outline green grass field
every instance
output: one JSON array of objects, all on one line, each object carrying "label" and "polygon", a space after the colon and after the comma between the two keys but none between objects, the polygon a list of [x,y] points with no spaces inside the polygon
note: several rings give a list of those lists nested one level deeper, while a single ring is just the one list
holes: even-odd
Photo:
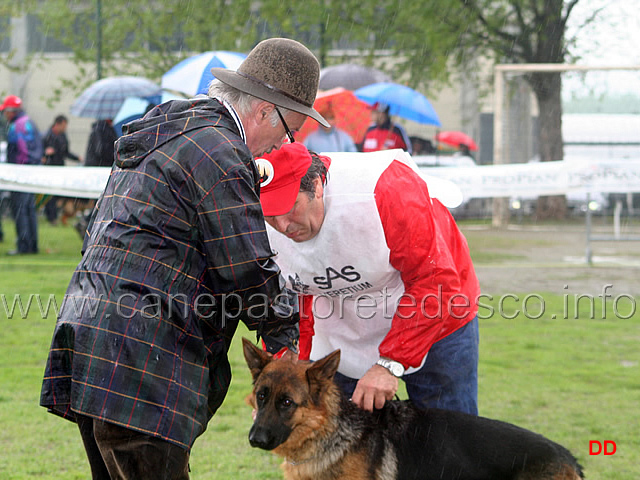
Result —
[{"label": "green grass field", "polygon": [[[628,319],[614,319],[610,313],[606,319],[590,317],[586,308],[576,320],[572,310],[563,316],[564,301],[561,296],[537,292],[545,301],[545,313],[535,320],[539,309],[531,308],[535,315],[516,314],[514,301],[502,314],[481,319],[480,414],[505,420],[539,432],[565,445],[579,458],[589,479],[637,480],[640,476],[638,424],[640,420],[640,378],[639,369],[640,313]],[[0,441],[0,479],[46,479],[65,480],[90,478],[89,469],[75,425],[49,414],[38,405],[42,375],[55,320],[54,311],[45,317],[33,302],[28,316],[20,314],[18,305],[8,319],[14,296],[19,294],[25,304],[32,293],[47,299],[51,294],[60,302],[79,256],[81,241],[73,228],[41,224],[39,256],[7,257],[6,251],[15,247],[13,222],[4,220],[5,242],[0,245]],[[255,337],[241,329],[230,352],[234,377],[229,396],[203,436],[195,444],[191,460],[192,479],[281,479],[278,459],[268,453],[252,449],[246,440],[250,424],[250,410],[243,400],[250,389],[250,378],[241,353],[239,340],[242,335]],[[589,456],[589,440],[614,440],[618,451],[613,456]],[[497,311],[497,298],[480,312],[486,317],[490,307]],[[602,304],[596,303],[595,313],[601,312]],[[522,292],[523,297],[533,292]]]}]

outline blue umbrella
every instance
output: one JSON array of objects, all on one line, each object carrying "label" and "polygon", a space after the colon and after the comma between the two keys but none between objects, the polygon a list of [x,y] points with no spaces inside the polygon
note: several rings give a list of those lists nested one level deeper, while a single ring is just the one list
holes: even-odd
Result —
[{"label": "blue umbrella", "polygon": [[209,84],[214,77],[211,73],[211,68],[216,67],[231,69],[236,70],[246,57],[246,55],[241,53],[226,51],[209,51],[188,58],[178,63],[162,76],[161,84],[164,89],[170,90],[182,93],[188,97],[207,92]]},{"label": "blue umbrella", "polygon": [[[125,124],[142,117],[151,103],[154,105],[159,103],[145,98],[135,97],[128,97],[125,101],[115,117],[113,119],[113,126],[118,136],[122,136],[122,126]],[[160,96],[156,97],[159,101]]]},{"label": "blue umbrella", "polygon": [[71,114],[80,117],[87,117],[99,119],[113,119],[116,115],[127,98],[132,97],[147,97],[161,94],[161,87],[145,78],[130,76],[122,76],[105,78],[94,83],[85,90],[73,103],[70,108]]},{"label": "blue umbrella", "polygon": [[131,97],[127,98],[113,119],[113,126],[118,136],[122,136],[122,127],[127,123],[140,118],[148,111],[150,106],[154,106],[169,100],[181,98],[168,92],[162,92],[162,95],[156,95],[144,98],[136,97]]},{"label": "blue umbrella", "polygon": [[357,97],[371,105],[378,103],[383,103],[389,105],[390,109],[389,111],[390,115],[395,115],[420,123],[441,126],[441,122],[431,104],[425,96],[410,87],[391,82],[383,82],[368,85],[358,89],[354,92]]}]

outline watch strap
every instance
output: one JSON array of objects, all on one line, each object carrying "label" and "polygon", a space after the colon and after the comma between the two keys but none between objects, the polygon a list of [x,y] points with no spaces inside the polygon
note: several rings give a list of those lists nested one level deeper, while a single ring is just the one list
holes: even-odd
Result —
[{"label": "watch strap", "polygon": [[377,362],[377,364],[387,369],[393,375],[399,378],[404,374],[405,370],[404,366],[399,362],[386,358],[380,358]]}]

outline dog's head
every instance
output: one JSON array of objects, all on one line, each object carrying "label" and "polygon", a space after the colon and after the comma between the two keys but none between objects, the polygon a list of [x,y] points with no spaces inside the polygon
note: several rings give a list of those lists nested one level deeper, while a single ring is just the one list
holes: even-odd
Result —
[{"label": "dog's head", "polygon": [[276,453],[286,455],[287,450],[296,448],[305,440],[316,435],[326,428],[328,403],[337,404],[339,397],[333,379],[339,365],[340,351],[336,350],[321,360],[314,362],[294,361],[282,359],[275,360],[272,355],[255,346],[247,339],[243,338],[244,356],[253,377],[254,388],[248,402],[256,409],[256,416],[249,434],[249,440],[252,446],[268,450],[276,449]]}]

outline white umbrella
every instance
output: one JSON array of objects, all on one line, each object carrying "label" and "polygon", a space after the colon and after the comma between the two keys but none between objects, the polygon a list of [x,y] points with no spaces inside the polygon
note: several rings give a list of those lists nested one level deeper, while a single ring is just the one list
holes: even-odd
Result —
[{"label": "white umbrella", "polygon": [[162,76],[161,85],[164,89],[182,93],[188,97],[207,92],[209,84],[214,77],[211,72],[211,68],[216,67],[231,69],[236,70],[247,56],[239,52],[221,51],[208,51],[188,58],[178,63]]}]

